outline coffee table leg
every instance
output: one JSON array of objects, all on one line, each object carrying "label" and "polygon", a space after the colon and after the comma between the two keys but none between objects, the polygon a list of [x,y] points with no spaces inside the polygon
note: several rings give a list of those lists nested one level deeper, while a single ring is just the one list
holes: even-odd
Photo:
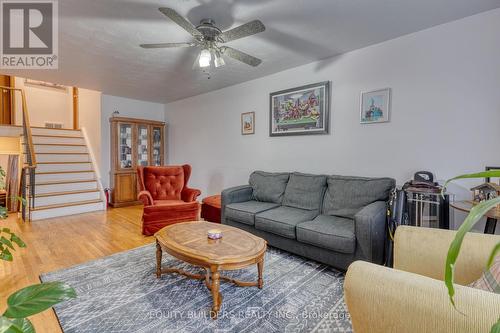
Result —
[{"label": "coffee table leg", "polygon": [[162,250],[160,245],[158,241],[156,243],[156,274],[157,278],[160,278],[161,276],[161,268],[162,254]]},{"label": "coffee table leg", "polygon": [[222,297],[219,292],[220,282],[220,275],[218,269],[218,267],[212,267],[211,270],[211,291],[213,299],[213,306],[210,314],[212,318],[212,319],[216,319],[221,305],[222,299]]},{"label": "coffee table leg", "polygon": [[263,269],[264,259],[263,259],[257,263],[258,273],[258,288],[261,289],[263,288]]}]

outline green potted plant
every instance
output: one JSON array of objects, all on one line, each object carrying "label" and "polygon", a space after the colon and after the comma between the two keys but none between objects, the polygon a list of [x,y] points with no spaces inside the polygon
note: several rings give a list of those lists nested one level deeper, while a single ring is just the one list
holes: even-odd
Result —
[{"label": "green potted plant", "polygon": [[[7,299],[7,309],[0,317],[0,333],[35,333],[35,328],[27,317],[41,312],[61,302],[72,298],[76,298],[76,293],[74,289],[68,285],[61,282],[48,282],[29,286],[21,289],[10,295]],[[13,256],[11,251],[15,251],[15,247],[25,248],[26,244],[14,233],[9,228],[5,228],[0,225],[0,260],[9,261],[13,261]],[[8,211],[6,207],[0,205],[0,222],[8,217]],[[0,166],[0,188],[5,188],[5,172]],[[20,198],[16,198],[23,204],[24,200]]]},{"label": "green potted plant", "polygon": [[[455,307],[454,297],[455,293],[454,284],[454,267],[461,249],[462,243],[465,236],[482,217],[489,211],[500,203],[500,197],[496,197],[479,203],[473,207],[463,223],[457,231],[457,233],[449,248],[445,266],[445,279],[444,281],[446,285],[451,304]],[[452,181],[459,179],[466,179],[494,177],[500,177],[500,170],[492,170],[488,171],[461,175],[448,180],[443,187],[443,193],[446,189],[446,186]],[[498,242],[492,251],[487,262],[485,264],[486,269],[490,268],[495,258],[500,252],[500,242]],[[491,333],[500,333],[500,313],[499,318],[496,324],[491,329]]]}]

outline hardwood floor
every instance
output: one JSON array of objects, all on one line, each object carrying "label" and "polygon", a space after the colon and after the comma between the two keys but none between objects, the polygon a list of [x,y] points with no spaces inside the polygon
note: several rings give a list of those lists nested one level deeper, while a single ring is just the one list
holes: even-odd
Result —
[{"label": "hardwood floor", "polygon": [[[2,314],[6,307],[6,298],[13,292],[28,285],[38,283],[40,274],[76,265],[87,261],[130,249],[153,242],[154,237],[146,237],[141,234],[141,222],[142,206],[133,206],[131,207],[110,209],[105,212],[96,212],[24,223],[12,215],[6,220],[0,220],[0,226],[9,228],[20,236],[27,245],[27,248],[15,250],[13,262],[0,261],[0,310]],[[61,332],[57,319],[52,310],[48,310],[41,314],[30,317],[38,333],[46,332],[51,333]]]}]

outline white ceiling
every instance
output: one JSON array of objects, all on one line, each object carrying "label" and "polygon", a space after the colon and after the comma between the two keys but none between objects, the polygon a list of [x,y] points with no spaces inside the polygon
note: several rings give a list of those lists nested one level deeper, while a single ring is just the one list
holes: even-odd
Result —
[{"label": "white ceiling", "polygon": [[[102,91],[102,93],[159,102],[168,102],[218,89],[349,51],[481,12],[500,7],[500,0],[170,0],[60,0],[59,70],[9,71],[10,74]],[[157,7],[172,7],[196,25],[203,18],[212,18],[222,30],[259,18],[266,25],[266,31],[257,35],[228,43],[232,47],[236,48],[262,59],[263,63],[257,69],[228,59],[226,66],[213,72],[210,80],[200,71],[192,70],[192,65],[197,55],[196,49],[142,49],[138,45],[142,43],[177,42],[191,41],[191,36],[159,12]]]}]

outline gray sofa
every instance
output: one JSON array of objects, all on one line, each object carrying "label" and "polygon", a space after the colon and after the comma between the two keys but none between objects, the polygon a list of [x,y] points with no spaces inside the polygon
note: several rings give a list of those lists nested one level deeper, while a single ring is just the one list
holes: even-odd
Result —
[{"label": "gray sofa", "polygon": [[267,240],[270,245],[345,270],[351,262],[360,259],[380,264],[383,262],[386,218],[386,202],[395,183],[395,179],[316,175],[297,173],[272,173],[256,171],[251,174],[248,185],[240,186],[227,189],[222,192],[221,223],[243,229]]}]

